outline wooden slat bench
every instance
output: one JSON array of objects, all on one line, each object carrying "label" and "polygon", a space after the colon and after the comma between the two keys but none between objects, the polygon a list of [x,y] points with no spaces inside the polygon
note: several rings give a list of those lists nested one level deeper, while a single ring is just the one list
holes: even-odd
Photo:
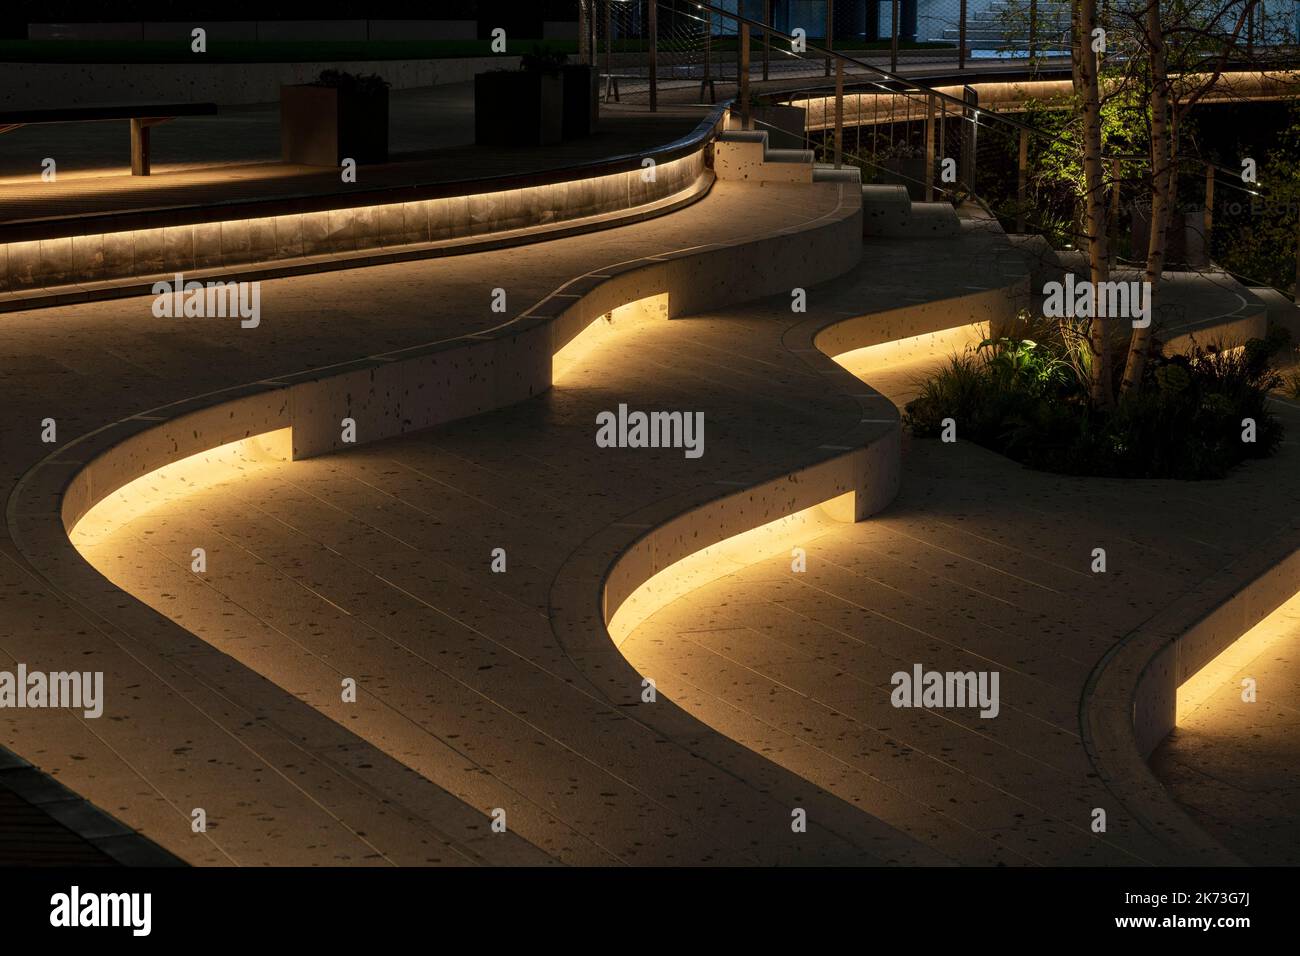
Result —
[{"label": "wooden slat bench", "polygon": [[128,120],[130,124],[132,175],[149,176],[151,163],[150,128],[181,116],[217,115],[216,103],[191,103],[186,104],[145,104],[125,106],[76,107],[20,111],[0,111],[0,134],[26,125],[119,120]]}]

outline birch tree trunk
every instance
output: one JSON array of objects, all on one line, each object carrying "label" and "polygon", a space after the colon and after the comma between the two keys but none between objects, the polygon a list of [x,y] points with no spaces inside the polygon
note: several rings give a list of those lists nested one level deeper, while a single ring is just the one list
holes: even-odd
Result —
[{"label": "birch tree trunk", "polygon": [[[1151,137],[1150,144],[1153,181],[1149,239],[1143,281],[1149,283],[1153,305],[1155,292],[1162,276],[1166,253],[1169,214],[1177,184],[1174,169],[1177,150],[1171,120],[1172,106],[1163,29],[1160,19],[1160,0],[1148,0],[1145,30],[1149,46],[1152,84],[1150,104],[1151,114]],[[1152,324],[1133,328],[1121,385],[1121,395],[1131,392],[1140,385],[1152,340]]]},{"label": "birch tree trunk", "polygon": [[[1074,0],[1073,10],[1075,23],[1073,51],[1073,77],[1075,90],[1080,102],[1082,134],[1082,162],[1085,178],[1085,223],[1090,276],[1094,292],[1094,305],[1100,300],[1096,292],[1109,278],[1109,263],[1106,247],[1106,202],[1102,150],[1100,100],[1097,57],[1093,47],[1093,31],[1097,25],[1096,0]],[[1108,347],[1108,317],[1103,318],[1094,314],[1089,323],[1089,346],[1092,355],[1090,389],[1091,402],[1097,407],[1110,407],[1114,402]]]}]

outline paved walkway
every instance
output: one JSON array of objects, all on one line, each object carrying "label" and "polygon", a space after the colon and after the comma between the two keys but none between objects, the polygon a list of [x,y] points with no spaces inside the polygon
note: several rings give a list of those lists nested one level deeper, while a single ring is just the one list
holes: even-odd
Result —
[{"label": "paved walkway", "polygon": [[[1198,824],[1253,865],[1294,866],[1300,863],[1300,726],[1300,598],[1299,594],[1244,638],[1242,651],[1218,673],[1203,702],[1179,719],[1179,726],[1152,757],[1152,769]],[[1242,701],[1244,678],[1255,679],[1258,695],[1254,702]]]},{"label": "paved walkway", "polygon": [[[496,740],[492,754],[439,741],[396,709],[377,706],[363,722],[335,723],[322,696],[338,697],[334,678],[303,700],[257,673],[278,673],[270,658],[250,669],[128,600],[115,610],[68,607],[48,592],[6,540],[0,576],[5,662],[65,661],[70,652],[105,672],[107,686],[132,689],[106,721],[88,721],[64,711],[0,712],[1,739],[45,770],[193,863],[410,863],[586,861],[731,862],[914,860],[911,843],[833,800],[799,841],[790,834],[788,806],[816,802],[806,783],[699,727],[704,742],[669,741],[598,697],[565,689],[581,681],[551,646],[530,648],[528,669],[541,683],[513,683],[504,661],[478,679],[501,680],[518,735]],[[513,310],[523,310],[547,295],[561,279],[610,263],[816,220],[839,203],[839,186],[719,185],[706,200],[663,220],[496,253],[269,281],[263,287],[263,321],[254,335],[232,323],[155,321],[146,298],[89,304],[46,315],[15,313],[0,328],[10,362],[4,372],[6,470],[16,478],[47,452],[30,425],[52,415],[67,438],[178,398],[499,325],[502,316],[490,310],[492,289],[505,283]],[[545,636],[545,620],[526,609],[546,600],[526,543],[513,549],[520,606],[453,589],[447,617],[403,596],[406,626],[446,639],[447,667],[458,642],[484,647],[473,628],[483,614],[510,639],[528,621]],[[825,395],[822,381],[785,356],[808,398],[797,429],[834,435],[857,421],[857,401]],[[379,632],[339,631],[389,649],[392,673],[377,676],[360,660],[347,666],[361,680],[396,677],[414,665]],[[451,681],[443,688],[467,723],[493,701]],[[733,424],[750,397],[737,383],[755,381],[754,368],[728,372],[723,364]],[[711,435],[710,472],[728,475],[741,448],[725,455],[725,432]],[[528,515],[567,482],[530,492],[545,470],[510,485],[533,496],[521,509]],[[506,451],[506,462],[528,461],[525,445],[546,445],[547,438],[526,426]],[[560,390],[545,400],[500,413],[523,421],[564,400]],[[715,391],[697,369],[683,381],[700,391],[680,396],[696,407]],[[515,764],[525,799],[484,771]],[[489,833],[486,811],[508,807],[512,830],[504,836]],[[480,542],[462,549],[461,574],[481,571]],[[590,418],[585,410],[569,442],[591,448]],[[193,808],[204,808],[212,822],[205,835],[189,833]],[[594,515],[621,514],[630,504],[591,500]],[[701,355],[702,369],[731,349],[729,337]],[[767,435],[762,450],[779,469],[778,436]],[[801,406],[775,389],[772,406],[789,412]],[[608,488],[608,462],[597,461],[590,478]],[[779,836],[746,837],[760,819]],[[628,458],[626,487],[645,465]],[[456,781],[465,799],[429,780]],[[442,726],[446,742],[468,730]],[[686,335],[692,322],[665,326]],[[473,435],[484,417],[461,426]],[[578,803],[556,810],[565,794]],[[629,688],[640,679],[627,667]]]},{"label": "paved walkway", "polygon": [[[216,116],[181,117],[153,129],[153,169],[155,174],[198,168],[276,162],[280,159],[279,103],[250,106],[222,106]],[[64,124],[42,124],[11,130],[0,139],[0,186],[10,186],[21,180],[31,185],[40,184],[40,157],[52,156],[58,164],[59,180],[130,172],[129,140],[125,121]],[[458,83],[424,89],[390,91],[390,150],[395,153],[419,152],[473,143],[473,83]]]},{"label": "paved walkway", "polygon": [[61,824],[53,823],[45,812],[6,788],[0,785],[0,867],[25,866],[113,866],[113,861],[88,841]]},{"label": "paved walkway", "polygon": [[[893,313],[929,304],[961,322],[967,297],[1017,283],[1024,270],[1000,235],[971,222],[958,240],[868,241],[860,269],[809,291],[809,314],[791,315],[789,296],[671,322],[614,323],[605,339],[538,399],[418,434],[292,465],[250,461],[236,479],[166,503],[84,548],[99,569],[174,623],[125,598],[96,608],[70,606],[31,574],[7,536],[0,543],[0,661],[37,664],[78,655],[120,689],[106,721],[88,721],[66,711],[0,711],[0,740],[192,863],[1170,863],[1168,846],[1127,819],[1122,804],[1095,784],[1079,738],[1078,707],[1086,678],[1115,642],[1265,538],[1294,535],[1299,491],[1294,446],[1219,483],[1103,482],[1032,474],[970,444],[910,443],[899,501],[878,518],[809,536],[807,573],[794,575],[785,556],[738,571],[663,608],[617,649],[575,655],[554,628],[556,590],[587,543],[701,487],[780,476],[825,456],[860,425],[859,384],[831,379],[789,346],[794,329]],[[514,310],[533,304],[565,277],[640,256],[812,222],[838,202],[838,187],[722,184],[705,201],[659,220],[520,249],[265,282],[261,327],[152,320],[146,299],[86,304],[48,315],[16,314],[0,325],[6,355],[0,440],[11,482],[44,455],[38,423],[54,416],[64,440],[171,400],[497,325],[487,292],[505,282]],[[997,669],[1002,676],[999,718],[889,707],[889,674],[917,663],[929,669]],[[593,447],[595,414],[619,406],[705,413],[706,454]],[[901,400],[908,357],[885,350],[846,358],[853,373]],[[1095,546],[1108,549],[1107,575],[1086,571]],[[660,700],[640,704],[642,674],[656,678]],[[358,679],[359,702],[340,700],[341,678]],[[506,809],[508,833],[490,833],[490,810]],[[208,549],[205,575],[188,570],[195,546]],[[1088,829],[1096,806],[1109,810],[1104,836]],[[208,811],[208,832],[189,832],[194,807]],[[492,548],[506,549],[508,571],[491,572]],[[807,811],[807,833],[791,830],[793,810]],[[1243,514],[1242,499],[1273,503]]]},{"label": "paved walkway", "polygon": [[[643,109],[612,107],[604,111],[598,132],[589,137],[531,150],[474,146],[472,84],[393,93],[389,164],[360,167],[356,186],[342,183],[338,170],[280,163],[278,108],[227,110],[214,117],[179,118],[154,130],[155,173],[148,177],[131,176],[126,122],[34,125],[12,131],[0,137],[0,242],[4,239],[3,225],[39,219],[308,195],[342,194],[364,188],[464,181],[558,169],[662,146],[690,133],[705,117],[704,109],[683,107],[651,114]],[[53,183],[40,180],[45,157],[55,158],[59,177]]]},{"label": "paved walkway", "polygon": [[[1294,509],[1300,489],[1294,443],[1275,459],[1248,465],[1224,483],[1127,482],[1073,479],[1032,472],[975,445],[914,441],[905,446],[902,490],[894,506],[865,523],[830,527],[806,545],[808,572],[793,575],[788,554],[753,565],[682,599],[647,621],[622,647],[639,671],[655,675],[665,693],[704,720],[963,863],[1109,864],[1149,862],[1143,834],[1117,832],[1114,799],[1097,782],[1080,740],[1078,712],[1086,681],[1108,646],[1170,603],[1196,590],[1201,580],[1276,531],[1274,508],[1240,508],[1239,501],[1272,500],[1277,508]],[[889,701],[891,675],[917,665],[938,671],[999,670],[1002,714],[986,721],[968,711],[896,710]],[[931,358],[873,377],[869,357],[849,366],[899,402],[908,397],[908,374],[934,363]],[[1109,808],[1110,835],[1098,840],[1089,830],[1093,807]],[[1091,549],[1106,547],[1108,573],[1090,573]],[[1271,699],[1293,702],[1292,687],[1274,685]],[[1284,412],[1290,433],[1300,429],[1300,409]]]},{"label": "paved walkway", "polygon": [[[715,771],[745,780],[770,761],[762,800],[715,788],[711,807],[694,771],[664,752],[648,768],[636,737],[646,729],[607,710],[609,726],[593,737],[590,721],[603,710],[547,626],[549,589],[567,554],[600,529],[687,481],[730,472],[738,455],[777,464],[799,449],[834,441],[834,409],[780,343],[796,322],[783,299],[681,321],[620,329],[544,399],[430,432],[308,462],[256,465],[235,481],[153,510],[83,552],[115,582],[473,806],[508,805],[518,833],[563,862],[720,861],[779,857],[819,862],[851,859],[833,842],[786,843],[788,808],[801,805],[875,860],[977,864],[1135,864],[1167,861],[1158,842],[1129,821],[1093,775],[1078,729],[1083,684],[1108,646],[1268,530],[1265,517],[1239,522],[1227,537],[1191,532],[1200,513],[1230,507],[1231,485],[1191,485],[1171,502],[1164,483],[1089,482],[1030,473],[974,446],[917,442],[909,446],[902,495],[888,512],[857,525],[820,524],[807,542],[808,572],[794,575],[784,554],[689,592],[638,628],[622,647],[631,665],[675,705],[764,759],[756,764],[730,745],[710,754]],[[814,310],[826,316],[883,312],[926,294],[937,301],[966,294],[1002,266],[998,238],[969,223],[962,242],[870,243],[861,269],[816,291]],[[621,401],[634,407],[702,409],[709,424],[709,450],[697,469],[679,468],[678,453],[592,452],[592,420]],[[919,663],[930,670],[1000,670],[1002,712],[990,721],[965,712],[893,709],[888,677]],[[885,347],[851,355],[848,368],[901,403],[913,376],[934,359]],[[324,689],[363,672],[378,712],[355,718]],[[1282,457],[1249,474],[1253,486],[1275,484],[1295,463]],[[210,572],[200,580],[187,568],[190,549],[209,541]],[[1106,577],[1088,573],[1092,546],[1105,545],[1112,565]],[[487,553],[498,544],[510,555],[507,574],[491,575]],[[1107,834],[1090,832],[1091,811],[1108,809]],[[691,833],[692,856],[681,857],[678,833]],[[603,794],[599,818],[586,810],[592,792]],[[859,833],[854,819],[889,826]],[[557,791],[553,767],[561,767],[568,787]]]}]

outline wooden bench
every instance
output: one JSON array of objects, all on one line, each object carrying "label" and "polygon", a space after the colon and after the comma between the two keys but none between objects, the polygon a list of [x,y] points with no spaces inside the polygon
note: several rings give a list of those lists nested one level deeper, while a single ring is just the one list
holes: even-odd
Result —
[{"label": "wooden bench", "polygon": [[148,104],[125,106],[82,107],[0,112],[0,134],[26,125],[119,120],[129,120],[131,143],[131,166],[133,175],[146,176],[150,174],[151,158],[150,129],[181,116],[217,115],[217,105],[210,103],[193,104]]}]

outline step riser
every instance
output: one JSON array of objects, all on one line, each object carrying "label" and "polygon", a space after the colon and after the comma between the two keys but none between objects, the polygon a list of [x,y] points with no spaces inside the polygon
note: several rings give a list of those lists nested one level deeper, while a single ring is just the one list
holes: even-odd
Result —
[{"label": "step riser", "polygon": [[768,134],[762,131],[732,131],[723,133],[714,141],[713,158],[713,170],[718,179],[757,182],[791,182],[814,183],[814,153],[803,150],[774,150],[768,147]]},{"label": "step riser", "polygon": [[863,225],[863,237],[892,238],[953,238],[960,234],[960,222],[954,209],[946,203],[910,203],[904,212],[896,204],[875,202],[864,198]]}]

